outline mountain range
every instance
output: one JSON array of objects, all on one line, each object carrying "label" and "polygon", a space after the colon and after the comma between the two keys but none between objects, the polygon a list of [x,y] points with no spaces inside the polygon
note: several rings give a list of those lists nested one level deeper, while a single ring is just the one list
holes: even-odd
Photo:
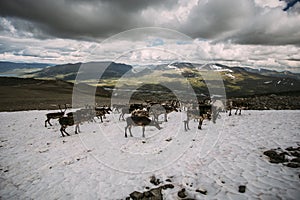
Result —
[{"label": "mountain range", "polygon": [[[23,77],[48,80],[49,79],[53,80],[57,79],[73,83],[76,78],[79,68],[84,65],[88,67],[89,70],[83,71],[87,79],[84,83],[89,84],[91,80],[87,77],[92,77],[102,68],[107,67],[97,85],[99,87],[113,89],[120,78],[126,73],[135,73],[132,75],[142,82],[149,74],[155,70],[162,74],[164,80],[178,85],[178,73],[189,80],[193,88],[197,94],[201,94],[208,95],[208,90],[202,77],[203,73],[206,71],[211,71],[218,72],[222,77],[225,87],[227,96],[232,97],[236,97],[267,94],[291,93],[300,91],[300,74],[289,72],[287,71],[281,72],[265,69],[258,69],[243,67],[231,67],[216,63],[211,63],[207,64],[179,62],[170,64],[166,64],[143,66],[142,69],[127,64],[111,62],[96,62],[92,63],[85,63],[65,64],[52,66],[48,64],[16,64],[8,63],[2,70],[10,68],[11,65],[15,70],[19,65],[21,68],[30,67],[40,67],[39,70],[23,74]],[[125,83],[128,88],[135,88],[134,83],[129,81]],[[144,90],[152,90],[156,87],[148,86],[143,87]],[[0,65],[5,65],[5,63],[1,61]],[[155,88],[162,90],[159,86]],[[177,73],[173,73],[174,69]]]}]

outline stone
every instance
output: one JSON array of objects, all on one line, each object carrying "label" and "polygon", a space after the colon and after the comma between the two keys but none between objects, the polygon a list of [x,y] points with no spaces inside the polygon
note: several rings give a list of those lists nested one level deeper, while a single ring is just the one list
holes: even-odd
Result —
[{"label": "stone", "polygon": [[239,188],[238,192],[239,191],[241,193],[245,193],[246,190],[246,186],[242,185],[240,185]]},{"label": "stone", "polygon": [[155,188],[150,190],[151,195],[152,194],[151,198],[152,196],[151,200],[163,200],[163,197],[161,191],[162,190],[160,186],[159,188]]},{"label": "stone", "polygon": [[269,157],[270,158],[270,162],[273,163],[282,163],[286,161],[285,156],[286,152],[285,154],[284,152],[279,154],[274,150],[267,150],[269,151],[265,151],[264,154],[265,155]]},{"label": "stone", "polygon": [[285,166],[292,168],[299,168],[300,166],[300,164],[298,163],[291,162],[289,163]]},{"label": "stone", "polygon": [[131,193],[130,196],[133,200],[141,200],[144,196],[144,194],[140,192],[135,191]]},{"label": "stone", "polygon": [[207,195],[207,190],[203,189],[196,189],[196,192],[206,195]]},{"label": "stone", "polygon": [[160,179],[155,179],[157,178],[153,175],[152,177],[151,175],[150,182],[150,183],[154,184],[156,186],[160,184],[160,182],[161,184]]},{"label": "stone", "polygon": [[185,189],[184,188],[182,189],[179,191],[178,191],[177,195],[178,193],[178,197],[182,198],[186,198],[187,196],[185,193]]},{"label": "stone", "polygon": [[172,189],[174,188],[174,185],[172,184],[164,184],[166,185],[162,186],[162,190],[163,188],[165,190],[169,188]]},{"label": "stone", "polygon": [[291,160],[291,162],[300,163],[300,158],[298,157],[299,158],[295,158]]}]

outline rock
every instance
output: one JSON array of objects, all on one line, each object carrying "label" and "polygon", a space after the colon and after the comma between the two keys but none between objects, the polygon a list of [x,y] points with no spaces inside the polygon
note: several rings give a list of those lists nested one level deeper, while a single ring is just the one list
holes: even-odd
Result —
[{"label": "rock", "polygon": [[163,200],[163,196],[161,190],[162,192],[162,187],[157,187],[159,188],[155,188],[150,190],[143,193],[139,192],[136,191],[130,194],[130,198],[132,198],[134,200]]},{"label": "rock", "polygon": [[206,195],[207,195],[207,190],[203,189],[196,189],[196,192]]},{"label": "rock", "polygon": [[125,200],[130,200],[130,197],[126,197]]},{"label": "rock", "polygon": [[285,166],[292,168],[299,168],[300,166],[300,164],[298,163],[291,162],[289,163]]},{"label": "rock", "polygon": [[182,198],[186,198],[187,196],[185,193],[185,189],[184,188],[182,189],[179,191],[178,191],[177,195],[178,193],[178,197]]},{"label": "rock", "polygon": [[160,184],[161,183],[159,179],[156,179],[156,177],[154,175],[150,177],[150,183],[154,184],[156,186]]},{"label": "rock", "polygon": [[246,190],[246,186],[242,185],[240,185],[239,188],[238,192],[239,191],[241,193],[245,193]]},{"label": "rock", "polygon": [[274,150],[268,150],[263,153],[263,154],[269,157],[272,157],[277,156],[277,152]]},{"label": "rock", "polygon": [[167,179],[164,181],[168,182],[172,182],[171,179]]},{"label": "rock", "polygon": [[270,158],[270,162],[273,163],[282,163],[286,161],[285,156],[286,152],[285,154],[284,152],[279,154],[274,150],[267,150],[269,151],[265,151],[264,154],[265,155],[269,157]]},{"label": "rock", "polygon": [[151,195],[152,193],[151,200],[163,200],[163,197],[161,191],[162,190],[160,186],[159,188],[151,189],[150,191]]},{"label": "rock", "polygon": [[174,185],[172,184],[167,184],[163,186],[162,185],[162,189],[163,189],[165,190],[169,188],[172,189],[174,188]]},{"label": "rock", "polygon": [[291,154],[291,155],[296,157],[300,157],[300,152],[296,151],[293,151],[289,153]]},{"label": "rock", "polygon": [[291,162],[300,163],[300,158],[298,157],[293,159],[292,158]]},{"label": "rock", "polygon": [[300,147],[292,147],[292,146],[285,149],[288,151],[295,151],[300,150]]},{"label": "rock", "polygon": [[148,198],[153,196],[151,192],[150,191],[146,191],[145,193],[144,191],[144,197]]},{"label": "rock", "polygon": [[140,192],[135,191],[131,193],[130,196],[133,200],[142,200],[143,196],[144,198],[144,193],[140,193]]}]

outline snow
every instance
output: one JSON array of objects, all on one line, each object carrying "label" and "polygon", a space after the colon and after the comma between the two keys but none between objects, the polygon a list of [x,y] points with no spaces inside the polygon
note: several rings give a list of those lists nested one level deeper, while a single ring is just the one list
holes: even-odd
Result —
[{"label": "snow", "polygon": [[[78,135],[74,135],[74,127],[67,127],[70,137],[61,137],[57,120],[52,120],[53,126],[45,128],[44,123],[46,111],[0,112],[0,149],[1,153],[0,170],[1,175],[0,188],[0,196],[4,199],[125,199],[133,191],[146,191],[145,187],[155,188],[149,181],[153,174],[165,184],[167,179],[171,179],[174,189],[163,190],[164,199],[177,199],[177,192],[184,187],[189,198],[202,199],[299,199],[300,193],[299,169],[289,168],[280,164],[271,164],[262,152],[274,148],[283,148],[300,145],[299,131],[300,127],[300,111],[296,111],[243,111],[241,116],[236,115],[229,117],[223,112],[215,125],[209,121],[204,121],[203,130],[197,130],[197,122],[190,121],[190,131],[184,132],[182,122],[184,113],[171,113],[168,117],[168,122],[160,124],[164,128],[160,131],[153,127],[147,127],[145,132],[146,138],[141,138],[142,132],[141,127],[132,127],[134,137],[124,138],[124,132],[125,122],[119,122],[117,113],[109,115],[104,119],[104,123],[85,123],[80,127],[82,132]],[[246,185],[246,193],[239,193],[237,188],[241,185]],[[207,195],[196,193],[196,189],[207,190]]]},{"label": "snow", "polygon": [[235,76],[231,74],[227,73],[225,75],[232,79],[235,79]]},{"label": "snow", "polygon": [[233,71],[229,69],[221,67],[221,66],[214,65],[210,65],[210,66],[214,71],[225,72],[231,72],[232,74]]},{"label": "snow", "polygon": [[273,82],[271,81],[268,81],[264,82],[264,84],[269,84]]}]

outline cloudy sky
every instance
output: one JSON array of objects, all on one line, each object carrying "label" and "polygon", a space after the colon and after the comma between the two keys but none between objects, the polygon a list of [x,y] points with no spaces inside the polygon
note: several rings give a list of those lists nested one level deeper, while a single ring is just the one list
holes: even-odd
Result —
[{"label": "cloudy sky", "polygon": [[181,59],[196,62],[202,59],[212,60],[231,66],[245,66],[259,68],[267,68],[300,72],[300,0],[162,0],[37,0],[1,0],[0,5],[0,60],[23,62],[63,63],[96,60],[111,60],[130,63],[170,62],[177,59]]}]

